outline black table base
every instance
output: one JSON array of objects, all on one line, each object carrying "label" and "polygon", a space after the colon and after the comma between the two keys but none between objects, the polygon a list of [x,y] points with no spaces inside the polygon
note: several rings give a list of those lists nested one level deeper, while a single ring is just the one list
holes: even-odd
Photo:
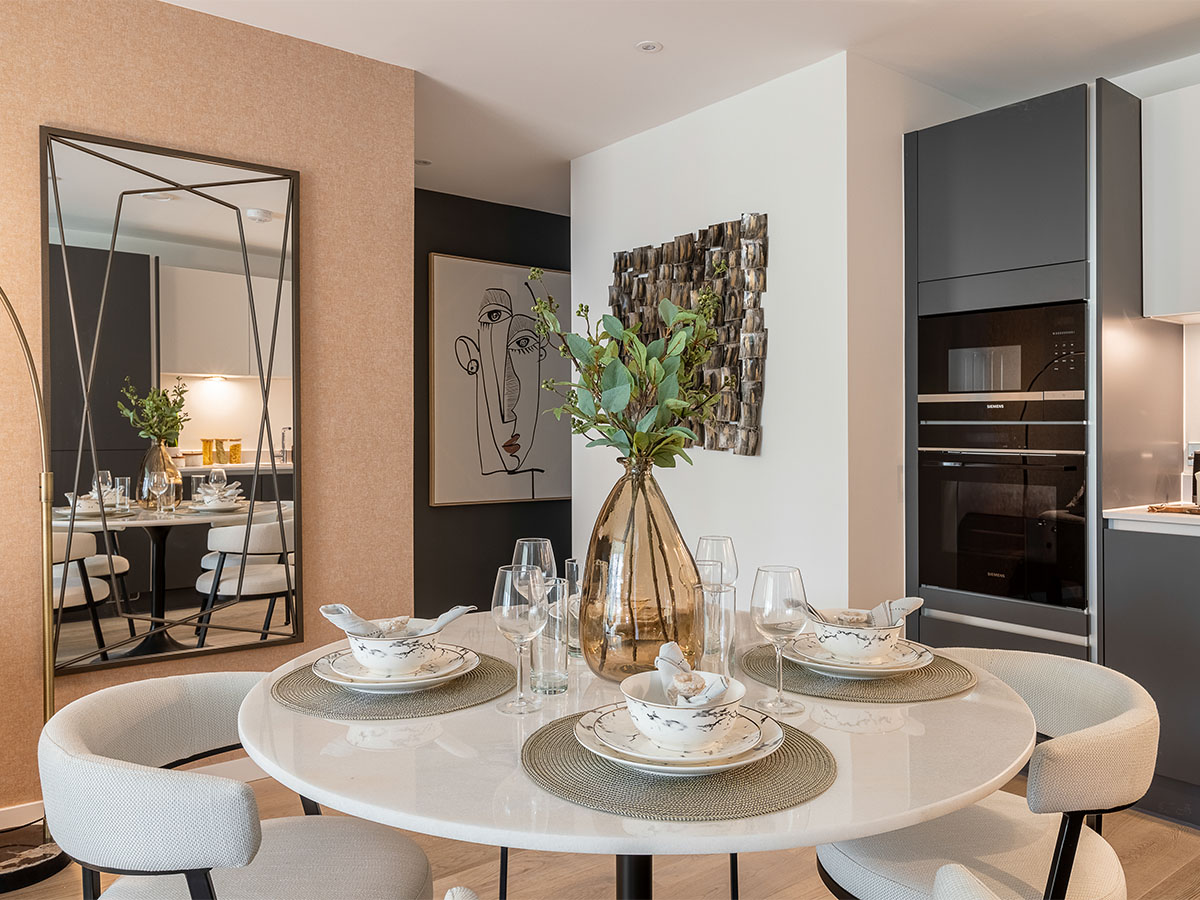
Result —
[{"label": "black table base", "polygon": [[[159,628],[166,615],[166,545],[167,537],[171,529],[171,525],[160,525],[145,528],[151,547],[151,561],[152,583],[150,614],[152,618],[151,628]],[[166,629],[151,633],[142,641],[124,653],[111,654],[111,658],[123,658],[168,653],[190,649],[170,636]]]},{"label": "black table base", "polygon": [[653,881],[652,877],[653,857],[648,855],[616,855],[616,900],[651,900],[653,893]]}]

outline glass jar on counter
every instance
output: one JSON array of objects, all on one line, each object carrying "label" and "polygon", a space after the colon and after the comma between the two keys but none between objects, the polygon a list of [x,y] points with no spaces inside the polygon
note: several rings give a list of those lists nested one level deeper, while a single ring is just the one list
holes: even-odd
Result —
[{"label": "glass jar on counter", "polygon": [[213,448],[213,438],[201,438],[202,450],[202,464],[206,466],[210,466],[214,463]]},{"label": "glass jar on counter", "polygon": [[241,464],[242,460],[242,438],[229,438],[228,457],[229,464]]},{"label": "glass jar on counter", "polygon": [[219,438],[213,438],[213,463],[217,465],[229,464],[229,453],[225,446],[225,439]]}]

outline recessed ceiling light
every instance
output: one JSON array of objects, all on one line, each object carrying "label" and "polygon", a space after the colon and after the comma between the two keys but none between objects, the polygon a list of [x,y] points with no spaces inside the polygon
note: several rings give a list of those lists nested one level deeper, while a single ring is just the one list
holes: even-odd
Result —
[{"label": "recessed ceiling light", "polygon": [[205,381],[210,382],[224,382],[227,380],[225,375],[210,375],[205,378]]},{"label": "recessed ceiling light", "polygon": [[414,160],[414,165],[419,167],[430,166],[432,165],[432,161],[428,159],[423,158],[419,158]]},{"label": "recessed ceiling light", "polygon": [[248,219],[253,222],[262,224],[272,221],[273,217],[273,213],[269,210],[260,208],[247,208],[244,213]]},{"label": "recessed ceiling light", "polygon": [[661,51],[664,45],[661,42],[652,40],[639,41],[635,46],[639,51],[647,53],[656,53]]},{"label": "recessed ceiling light", "polygon": [[173,200],[174,198],[172,194],[164,192],[148,192],[140,194],[140,198],[151,201],[164,202]]}]

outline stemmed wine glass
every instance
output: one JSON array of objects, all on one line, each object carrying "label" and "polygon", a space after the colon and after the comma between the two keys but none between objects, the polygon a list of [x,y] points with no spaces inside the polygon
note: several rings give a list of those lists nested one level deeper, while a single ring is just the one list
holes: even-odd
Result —
[{"label": "stemmed wine glass", "polygon": [[514,566],[528,565],[540,567],[545,578],[549,579],[557,577],[557,567],[551,540],[544,538],[523,538],[516,541],[512,562]]},{"label": "stemmed wine glass", "polygon": [[227,476],[224,468],[216,467],[211,470],[209,474],[209,481],[211,485],[219,491],[227,485]]},{"label": "stemmed wine glass", "polygon": [[158,516],[163,516],[163,496],[169,485],[168,477],[166,471],[156,471],[151,474],[150,490],[156,499],[156,512]]},{"label": "stemmed wine glass", "polygon": [[698,563],[702,561],[714,561],[721,564],[721,577],[717,583],[736,584],[738,573],[738,565],[732,537],[720,535],[707,535],[699,538],[694,558]]},{"label": "stemmed wine glass", "polygon": [[758,632],[774,646],[776,658],[776,690],[774,698],[761,700],[754,704],[756,709],[778,717],[804,712],[804,705],[783,696],[783,649],[786,642],[800,632],[805,623],[806,596],[799,568],[787,566],[768,566],[757,569],[751,603],[751,619]]},{"label": "stemmed wine glass", "polygon": [[518,694],[515,699],[497,704],[497,708],[505,714],[520,715],[531,713],[541,708],[541,700],[535,697],[527,697],[525,693],[524,662],[525,647],[546,627],[548,616],[546,584],[542,568],[534,565],[511,565],[499,567],[491,611],[493,620],[500,633],[515,645],[518,659]]}]

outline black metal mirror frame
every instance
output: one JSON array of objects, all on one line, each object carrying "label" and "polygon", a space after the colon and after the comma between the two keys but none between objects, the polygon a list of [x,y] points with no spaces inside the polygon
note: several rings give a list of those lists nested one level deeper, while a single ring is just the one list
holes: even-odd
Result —
[{"label": "black metal mirror frame", "polygon": [[[179,619],[121,612],[128,620],[149,622],[150,629],[59,664],[55,661],[56,675],[205,654],[254,649],[255,643],[191,648],[164,654],[82,662],[179,626],[201,622],[205,628],[277,636],[269,645],[303,642],[301,520],[300,503],[293,501],[293,539],[290,545],[300,565],[288,566],[288,551],[268,403],[277,344],[283,282],[289,250],[291,255],[292,314],[293,498],[301,496],[300,408],[299,369],[299,175],[296,171],[44,126],[40,130],[41,163],[42,320],[42,384],[50,384],[50,253],[50,198],[53,193],[72,331],[76,349],[83,409],[72,489],[77,495],[85,445],[90,449],[93,471],[100,470],[91,424],[91,385],[104,322],[103,313],[108,290],[107,274],[100,300],[90,356],[85,360],[71,286],[58,185],[55,175],[54,146],[58,145],[89,154],[163,183],[163,191],[184,191],[236,212],[260,391],[263,405],[246,524],[252,525],[265,435],[284,559],[287,584],[292,597],[292,632],[284,632],[213,623],[206,616],[240,601],[246,566],[240,566],[235,598]],[[264,349],[256,313],[242,209],[207,193],[205,189],[265,181],[287,181],[289,190],[269,346]],[[95,145],[210,163],[261,173],[263,177],[185,185],[95,150]],[[112,597],[119,596],[112,562],[113,538],[102,502],[99,515]],[[119,193],[109,246],[109,273],[115,249],[125,194],[144,193],[145,189]],[[54,598],[55,635],[64,607],[68,563],[63,563],[63,578]],[[65,559],[69,559],[76,515],[74,505],[68,520]],[[247,526],[242,552],[245,559],[251,532]],[[43,560],[43,568],[50,572],[52,560]],[[53,400],[46,391],[46,410]],[[214,586],[221,576],[219,568],[214,575]]]}]

